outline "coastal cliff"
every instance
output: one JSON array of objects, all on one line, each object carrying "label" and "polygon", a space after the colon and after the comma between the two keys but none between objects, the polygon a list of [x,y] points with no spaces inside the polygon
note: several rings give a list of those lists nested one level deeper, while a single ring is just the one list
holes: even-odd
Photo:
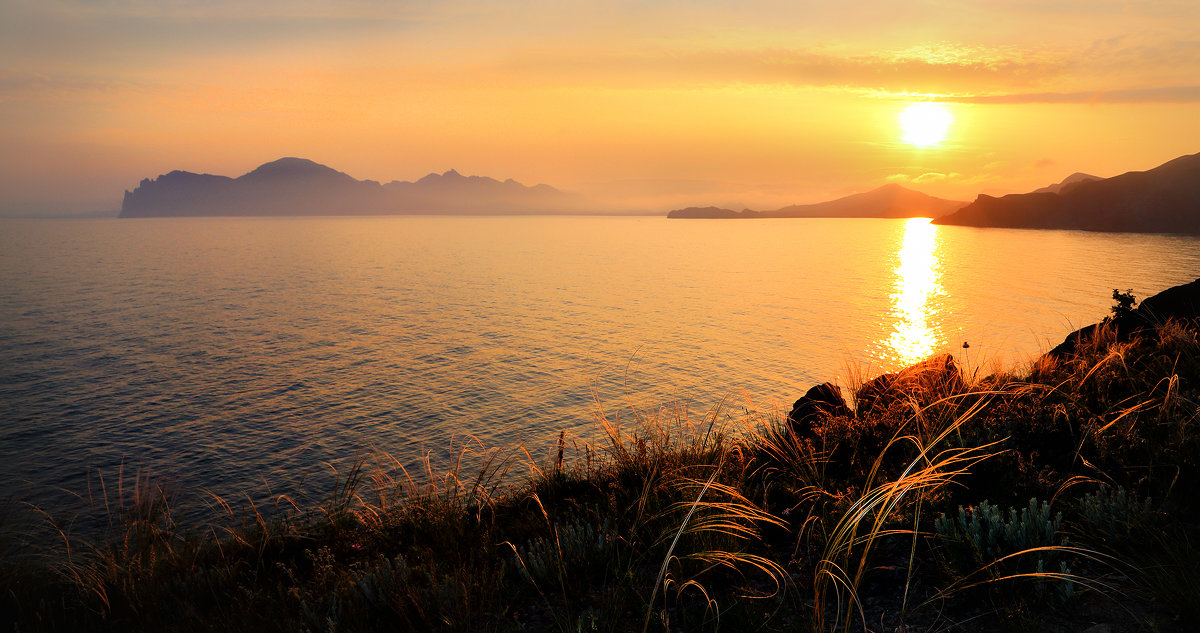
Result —
[{"label": "coastal cliff", "polygon": [[955,213],[936,219],[935,224],[987,227],[1050,229],[1075,229],[1091,231],[1200,234],[1200,153],[1175,159],[1148,171],[1127,173],[1107,179],[1079,180],[1057,190],[1041,190],[1024,194],[1010,194],[998,198],[982,194],[973,202]]},{"label": "coastal cliff", "polygon": [[547,185],[526,186],[511,179],[503,181],[477,176],[464,176],[453,170],[430,174],[414,182],[395,181],[384,184],[369,180],[358,180],[344,173],[306,159],[284,158],[263,165],[237,178],[178,171],[143,180],[135,190],[125,192],[120,217],[352,215],[416,214],[420,213],[475,214],[548,213],[570,211],[580,204],[575,197]]}]

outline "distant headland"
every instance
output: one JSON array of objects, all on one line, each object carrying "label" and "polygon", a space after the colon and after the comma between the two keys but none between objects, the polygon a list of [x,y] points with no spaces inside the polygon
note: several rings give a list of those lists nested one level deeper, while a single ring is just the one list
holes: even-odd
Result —
[{"label": "distant headland", "polygon": [[[119,217],[276,216],[429,214],[454,215],[575,214],[594,212],[596,201],[543,184],[528,186],[511,179],[502,181],[482,176],[464,176],[454,170],[429,174],[413,182],[358,180],[342,172],[303,158],[280,158],[236,178],[175,170],[152,179],[145,179],[132,191],[126,191]],[[667,218],[715,219],[738,218],[933,218],[934,224],[1001,228],[1060,229],[1119,232],[1200,234],[1200,153],[1177,158],[1152,169],[1105,178],[1077,172],[1060,182],[1025,193],[994,197],[982,193],[971,203],[935,197],[894,184],[824,202],[791,205],[772,210],[736,210],[714,206],[695,206],[669,211]]]},{"label": "distant headland", "polygon": [[394,181],[384,184],[369,180],[358,180],[342,172],[303,158],[284,158],[265,164],[238,178],[178,171],[143,180],[135,190],[125,192],[119,217],[252,216],[432,214],[538,214],[580,212],[583,201],[577,196],[544,184],[527,186],[511,179],[500,181],[488,177],[464,176],[453,170],[430,174],[414,182]]},{"label": "distant headland", "polygon": [[1086,230],[1108,232],[1173,233],[1200,235],[1200,153],[1180,157],[1147,171],[1130,172],[1106,179],[1077,171],[1060,182],[1022,194],[1011,194],[996,198],[982,193],[970,204],[930,196],[893,184],[826,202],[789,206],[767,211],[746,209],[739,211],[713,206],[696,206],[669,211],[668,218],[716,219],[735,218],[891,218],[930,217],[934,224],[1005,228]]},{"label": "distant headland", "polygon": [[962,201],[946,200],[908,189],[896,184],[888,184],[866,192],[851,195],[835,200],[811,204],[791,205],[774,210],[758,211],[747,209],[740,211],[716,207],[691,207],[669,211],[667,218],[711,219],[718,218],[880,218],[939,217],[957,210],[967,204]]},{"label": "distant headland", "polygon": [[1200,234],[1200,153],[1177,158],[1147,171],[1129,172],[1105,180],[1077,173],[1058,185],[1024,194],[1010,194],[998,198],[982,194],[973,202],[954,213],[934,220],[935,224],[988,227],[1048,229],[1071,229],[1113,232],[1170,233]]}]

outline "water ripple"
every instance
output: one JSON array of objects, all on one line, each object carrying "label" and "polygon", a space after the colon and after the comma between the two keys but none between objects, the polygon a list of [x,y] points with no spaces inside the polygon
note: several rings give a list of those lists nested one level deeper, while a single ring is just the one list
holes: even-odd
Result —
[{"label": "water ripple", "polygon": [[[538,455],[563,429],[578,437],[595,437],[593,411],[679,400],[699,414],[723,400],[736,407],[785,407],[813,383],[836,377],[858,362],[887,370],[894,361],[880,346],[896,327],[895,270],[906,227],[900,220],[667,221],[661,218],[407,218],[198,219],[49,222],[4,220],[0,235],[0,485],[13,496],[51,507],[77,503],[92,478],[145,469],[186,489],[255,500],[305,487],[318,495],[331,479],[325,461],[339,469],[371,449],[389,451],[411,469],[430,450],[435,459],[449,457],[453,439],[472,435],[491,447],[526,442]],[[953,347],[970,340],[969,363],[1022,361],[1072,329],[1104,316],[1112,287],[1134,288],[1140,297],[1191,279],[1200,271],[1200,242],[1192,237],[938,228],[939,293],[925,305],[932,337]]]}]

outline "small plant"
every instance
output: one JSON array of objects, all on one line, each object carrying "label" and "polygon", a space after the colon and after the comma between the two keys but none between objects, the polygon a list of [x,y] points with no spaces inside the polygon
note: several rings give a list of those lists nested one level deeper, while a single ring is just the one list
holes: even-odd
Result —
[{"label": "small plant", "polygon": [[1136,303],[1136,299],[1132,289],[1127,289],[1123,292],[1118,289],[1113,289],[1112,297],[1115,303],[1111,308],[1113,315],[1118,319],[1124,318],[1131,313]]},{"label": "small plant", "polygon": [[571,519],[555,525],[552,536],[535,538],[526,545],[514,548],[518,566],[524,576],[536,584],[542,586],[556,586],[570,575],[586,574],[600,570],[610,561],[617,543],[615,534],[607,522],[599,526],[579,519]]},{"label": "small plant", "polygon": [[1080,511],[1085,530],[1111,537],[1128,536],[1134,529],[1150,520],[1152,514],[1150,497],[1139,501],[1122,487],[1114,489],[1106,487],[1083,496],[1080,502]]},{"label": "small plant", "polygon": [[975,552],[980,562],[989,562],[1010,554],[1031,548],[1052,546],[1056,544],[1056,535],[1062,521],[1062,514],[1058,513],[1051,520],[1049,504],[1035,499],[1030,499],[1029,506],[1019,512],[1012,508],[1005,511],[984,501],[977,506],[965,508],[960,506],[955,521],[943,514],[935,521],[935,527],[941,536],[962,541]]},{"label": "small plant", "polygon": [[[994,581],[1021,577],[1063,579],[1071,573],[1065,562],[1056,560],[1066,542],[1059,532],[1063,520],[1061,512],[1051,516],[1050,505],[1032,497],[1027,507],[1018,511],[1014,508],[1003,509],[983,501],[977,506],[959,508],[956,516],[952,518],[943,513],[935,521],[936,532],[948,546],[947,562],[954,571],[969,577],[984,571]],[[1072,597],[1074,590],[1073,583],[1067,581],[1056,585],[1056,594],[1062,598]],[[1033,567],[1022,562],[1028,558],[1034,558]],[[1045,590],[1039,585],[1039,594]]]}]

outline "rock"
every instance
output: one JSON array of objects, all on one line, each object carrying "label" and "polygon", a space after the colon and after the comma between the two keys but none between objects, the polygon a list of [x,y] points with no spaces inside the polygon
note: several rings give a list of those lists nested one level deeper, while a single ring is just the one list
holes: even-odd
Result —
[{"label": "rock", "polygon": [[1125,173],[1111,178],[1080,181],[1060,188],[1057,193],[1049,191],[1007,195],[999,198],[981,194],[975,201],[952,214],[933,220],[934,224],[1046,229],[1077,229],[1099,231],[1200,234],[1200,153],[1181,157],[1145,171]]},{"label": "rock", "polygon": [[1097,329],[1106,325],[1112,322],[1112,318],[1105,318],[1101,323],[1088,325],[1067,335],[1067,337],[1059,344],[1047,352],[1045,356],[1051,358],[1061,360],[1074,355],[1081,342],[1091,339]]},{"label": "rock", "polygon": [[856,412],[860,418],[876,408],[888,408],[890,404],[900,398],[913,397],[921,404],[926,404],[949,393],[960,391],[963,385],[961,373],[952,356],[948,354],[935,356],[894,373],[883,374],[865,383],[856,395]]},{"label": "rock", "polygon": [[1169,319],[1195,321],[1200,319],[1200,277],[1195,281],[1170,288],[1143,300],[1139,306],[1133,310],[1133,314],[1147,325],[1158,325]]},{"label": "rock", "polygon": [[831,383],[827,382],[815,386],[808,390],[805,395],[795,402],[791,411],[788,415],[788,425],[794,434],[801,437],[815,437],[813,431],[814,423],[818,423],[830,417],[844,416],[848,417],[853,415],[846,403],[839,387]]},{"label": "rock", "polygon": [[1061,360],[1074,355],[1081,342],[1091,339],[1099,328],[1110,327],[1115,329],[1116,340],[1120,342],[1128,341],[1133,334],[1141,330],[1155,328],[1169,320],[1187,321],[1200,324],[1200,279],[1170,288],[1143,300],[1139,306],[1118,317],[1107,317],[1099,323],[1087,326],[1069,334],[1064,341],[1049,351],[1045,356]]}]

